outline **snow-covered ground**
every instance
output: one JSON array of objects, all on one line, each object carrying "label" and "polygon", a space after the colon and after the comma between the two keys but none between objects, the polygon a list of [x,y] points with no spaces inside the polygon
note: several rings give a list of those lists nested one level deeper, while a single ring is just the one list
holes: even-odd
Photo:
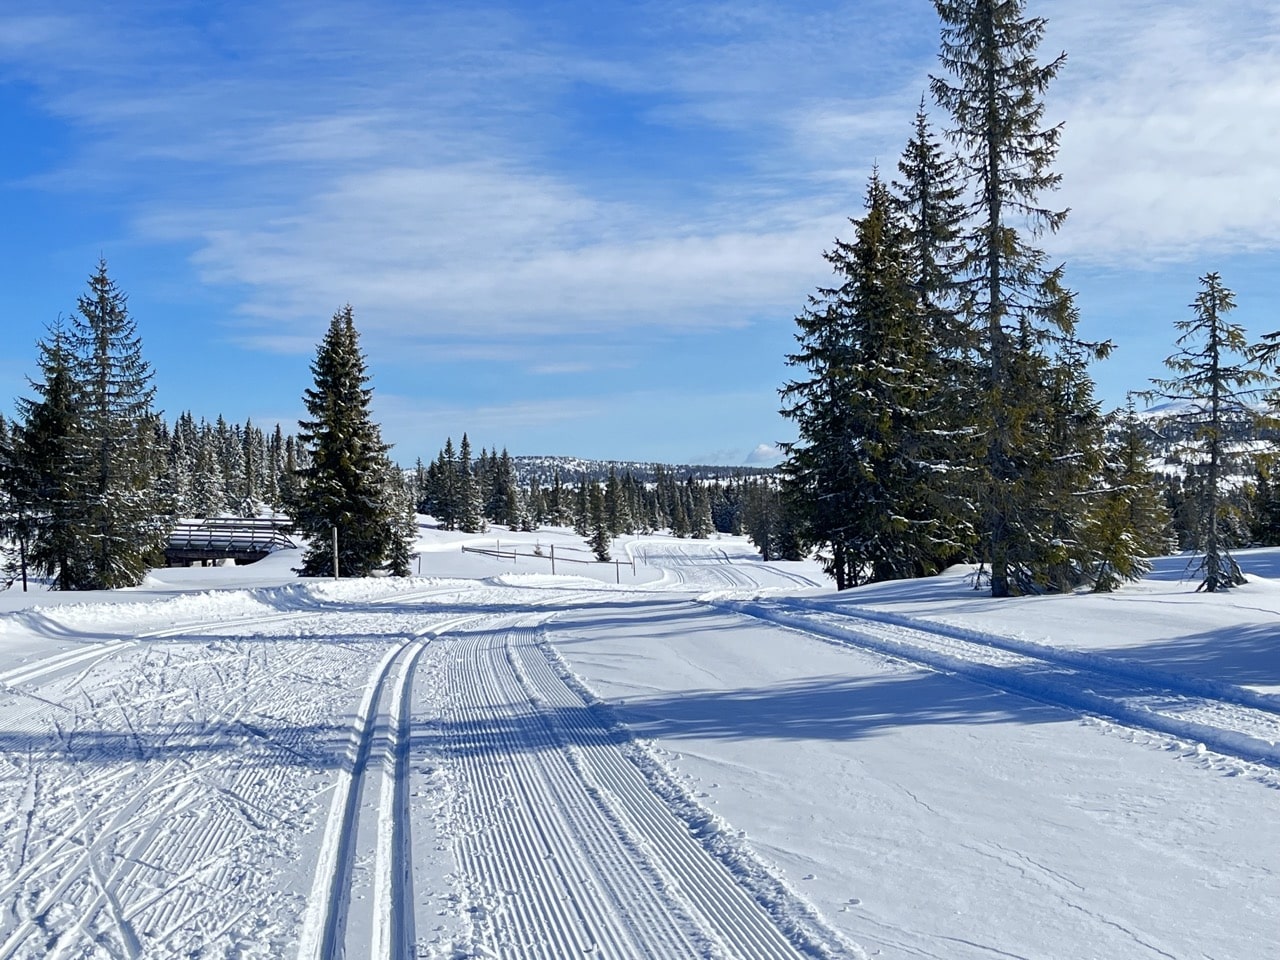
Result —
[{"label": "snow-covered ground", "polygon": [[[1273,958],[1280,946],[1280,550],[1241,553],[1251,583],[1227,595],[1196,594],[1178,559],[1115,595],[992,600],[972,588],[971,570],[835,594],[815,564],[762,564],[742,539],[631,538],[616,544],[620,566],[586,566],[583,543],[565,532],[468,537],[423,530],[420,577],[339,582],[293,578],[297,554],[281,553],[253,566],[157,571],[141,589],[104,594],[0,593],[0,957],[590,957]],[[526,553],[514,560],[461,552],[461,541]]]}]

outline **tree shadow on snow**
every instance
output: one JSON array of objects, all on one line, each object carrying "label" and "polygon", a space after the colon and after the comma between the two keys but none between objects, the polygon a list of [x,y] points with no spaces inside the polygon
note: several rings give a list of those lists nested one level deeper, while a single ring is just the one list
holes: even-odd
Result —
[{"label": "tree shadow on snow", "polygon": [[1090,650],[1090,653],[1142,664],[1165,672],[1241,686],[1280,687],[1280,624],[1255,624],[1229,627],[1118,648]]}]

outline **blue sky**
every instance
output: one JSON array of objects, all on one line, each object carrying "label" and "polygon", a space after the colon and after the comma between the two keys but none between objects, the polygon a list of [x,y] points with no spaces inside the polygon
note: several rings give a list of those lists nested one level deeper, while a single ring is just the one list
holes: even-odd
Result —
[{"label": "blue sky", "polygon": [[[373,377],[376,413],[402,462],[434,455],[448,434],[521,453],[739,464],[792,432],[776,411],[796,314],[829,272],[821,254],[856,215],[872,164],[893,169],[936,60],[937,21],[929,0],[669,2],[166,2],[51,2],[0,7],[0,104],[7,144],[0,156],[0,343],[0,412],[25,394],[43,327],[73,307],[100,255],[129,297],[165,412],[294,425],[315,347],[336,308],[352,303]],[[1116,354],[1093,371],[1109,405],[1158,375],[1202,273],[1217,269],[1239,298],[1235,317],[1255,335],[1280,328],[1280,83],[1280,10],[1272,1],[1042,0],[1029,7],[1050,20],[1044,56],[1066,50],[1069,63],[1048,96],[1048,120],[1065,122],[1056,204],[1073,210],[1062,233],[1043,241],[1078,292],[1084,335],[1115,340]]]}]

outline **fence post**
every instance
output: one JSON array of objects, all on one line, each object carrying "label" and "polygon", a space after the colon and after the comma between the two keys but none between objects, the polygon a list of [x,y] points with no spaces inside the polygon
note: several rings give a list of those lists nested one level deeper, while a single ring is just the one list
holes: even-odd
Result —
[{"label": "fence post", "polygon": [[555,553],[554,542],[550,546],[551,573],[554,575],[555,573]]},{"label": "fence post", "polygon": [[615,582],[620,585],[620,561],[615,561]]},{"label": "fence post", "polygon": [[334,579],[337,580],[340,578],[338,553],[338,529],[336,525],[332,528],[332,545],[333,559]]}]

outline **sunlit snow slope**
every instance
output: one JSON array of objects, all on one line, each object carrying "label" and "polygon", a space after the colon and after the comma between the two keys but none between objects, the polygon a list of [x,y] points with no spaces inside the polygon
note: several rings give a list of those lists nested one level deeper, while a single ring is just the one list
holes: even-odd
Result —
[{"label": "sunlit snow slope", "polygon": [[[1280,955],[1280,671],[1274,553],[1245,556],[1253,581],[1228,597],[1197,595],[1172,561],[1121,594],[990,601],[961,572],[835,594],[815,564],[762,564],[743,540],[630,539],[614,549],[637,568],[571,566],[583,546],[566,533],[501,534],[515,560],[463,553],[452,536],[424,529],[422,576],[406,581],[295,581],[282,554],[254,567],[159,572],[143,589],[112,594],[0,596],[0,774],[0,960],[7,957],[761,957],[1268,957]],[[553,576],[544,548],[554,543],[562,563]]]}]

